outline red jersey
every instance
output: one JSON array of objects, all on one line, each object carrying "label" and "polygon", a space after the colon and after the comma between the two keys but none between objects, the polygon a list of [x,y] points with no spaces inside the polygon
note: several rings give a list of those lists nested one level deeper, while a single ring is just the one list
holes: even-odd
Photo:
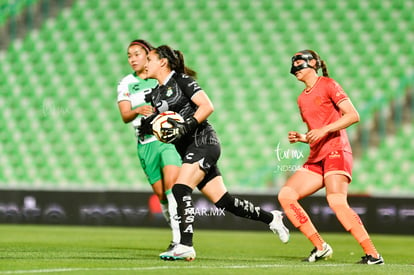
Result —
[{"label": "red jersey", "polygon": [[[348,99],[347,95],[336,81],[327,77],[320,76],[314,86],[308,91],[304,90],[299,96],[297,101],[303,121],[307,124],[309,130],[321,128],[338,120],[342,115],[337,105],[344,100]],[[329,133],[324,137],[310,145],[310,154],[308,158],[308,162],[318,162],[324,158],[333,151],[340,150],[350,152],[352,152],[348,137],[345,129],[343,129],[335,132]]]}]

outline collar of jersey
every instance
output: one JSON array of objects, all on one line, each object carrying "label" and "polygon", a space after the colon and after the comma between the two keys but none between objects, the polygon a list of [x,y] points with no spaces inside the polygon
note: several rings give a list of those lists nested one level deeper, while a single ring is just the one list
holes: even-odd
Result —
[{"label": "collar of jersey", "polygon": [[165,85],[171,78],[175,72],[173,69],[163,82],[162,86],[163,85]]}]

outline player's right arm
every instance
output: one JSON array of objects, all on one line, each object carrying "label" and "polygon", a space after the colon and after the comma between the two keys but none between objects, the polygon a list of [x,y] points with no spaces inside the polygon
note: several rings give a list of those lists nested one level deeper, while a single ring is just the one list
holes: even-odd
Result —
[{"label": "player's right arm", "polygon": [[299,142],[308,143],[307,139],[306,134],[302,134],[298,132],[294,131],[290,131],[288,134],[288,139],[291,144],[294,143]]},{"label": "player's right arm", "polygon": [[126,100],[118,102],[118,105],[122,119],[124,123],[128,123],[132,121],[140,114],[146,116],[150,116],[153,112],[153,107],[149,105],[145,105],[139,106],[133,109],[132,110],[131,102]]},{"label": "player's right arm", "polygon": [[117,99],[118,105],[122,119],[124,123],[128,123],[134,120],[139,114],[146,116],[153,114],[153,107],[149,105],[145,104],[145,102],[137,102],[139,105],[133,108],[132,104],[137,104],[132,102],[131,95],[129,89],[129,85],[131,81],[135,81],[130,74],[121,80],[117,87]]}]

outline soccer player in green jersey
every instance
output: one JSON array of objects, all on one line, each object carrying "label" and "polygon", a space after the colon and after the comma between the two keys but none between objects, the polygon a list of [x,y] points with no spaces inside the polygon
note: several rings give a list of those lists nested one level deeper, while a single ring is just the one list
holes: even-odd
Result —
[{"label": "soccer player in green jersey", "polygon": [[173,185],[176,181],[181,165],[181,159],[173,145],[160,142],[152,135],[146,135],[142,139],[138,138],[139,134],[139,126],[142,118],[153,114],[153,107],[145,102],[145,94],[158,84],[155,79],[146,79],[146,71],[145,67],[147,60],[147,55],[153,48],[151,44],[144,40],[133,40],[129,45],[127,51],[128,61],[133,71],[122,79],[119,83],[117,89],[118,95],[117,99],[120,112],[122,118],[125,123],[131,123],[136,132],[137,140],[137,148],[138,154],[142,167],[153,190],[160,200],[163,213],[172,230],[172,241],[169,247],[174,247],[174,245],[180,241],[180,234],[178,221],[173,218],[176,214],[176,203],[171,190]]}]

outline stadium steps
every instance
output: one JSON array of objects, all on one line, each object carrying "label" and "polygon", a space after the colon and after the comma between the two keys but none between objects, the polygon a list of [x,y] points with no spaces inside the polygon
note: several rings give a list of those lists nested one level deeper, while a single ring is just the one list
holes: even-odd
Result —
[{"label": "stadium steps", "polygon": [[[147,39],[157,45],[166,43],[183,51],[188,65],[198,71],[200,84],[211,97],[216,109],[210,120],[217,130],[222,143],[222,157],[219,163],[229,189],[239,192],[263,192],[278,190],[288,174],[275,172],[278,165],[296,165],[298,161],[279,163],[275,157],[275,149],[279,143],[286,151],[290,148],[307,152],[305,147],[289,147],[286,138],[287,131],[295,129],[305,131],[296,106],[296,97],[303,87],[289,74],[291,54],[306,47],[316,49],[327,62],[332,76],[341,84],[353,100],[356,107],[362,110],[375,98],[380,97],[390,103],[402,77],[408,67],[414,37],[410,31],[412,3],[408,1],[374,1],[369,3],[353,0],[337,3],[333,1],[320,1],[316,3],[305,1],[170,1],[74,1],[72,6],[64,8],[55,18],[49,18],[37,29],[32,31],[0,53],[1,71],[9,77],[0,84],[1,90],[10,91],[10,97],[2,101],[2,117],[6,117],[8,133],[0,133],[6,155],[1,157],[2,169],[8,172],[0,177],[0,186],[7,188],[21,188],[25,187],[75,189],[122,189],[149,190],[137,159],[133,132],[129,125],[123,125],[116,104],[116,86],[121,77],[130,71],[125,57],[128,42],[139,37]],[[358,192],[363,192],[365,185],[356,172],[353,185]],[[363,121],[373,121],[374,111],[361,112]],[[297,17],[298,10],[303,10],[303,16]]]}]

